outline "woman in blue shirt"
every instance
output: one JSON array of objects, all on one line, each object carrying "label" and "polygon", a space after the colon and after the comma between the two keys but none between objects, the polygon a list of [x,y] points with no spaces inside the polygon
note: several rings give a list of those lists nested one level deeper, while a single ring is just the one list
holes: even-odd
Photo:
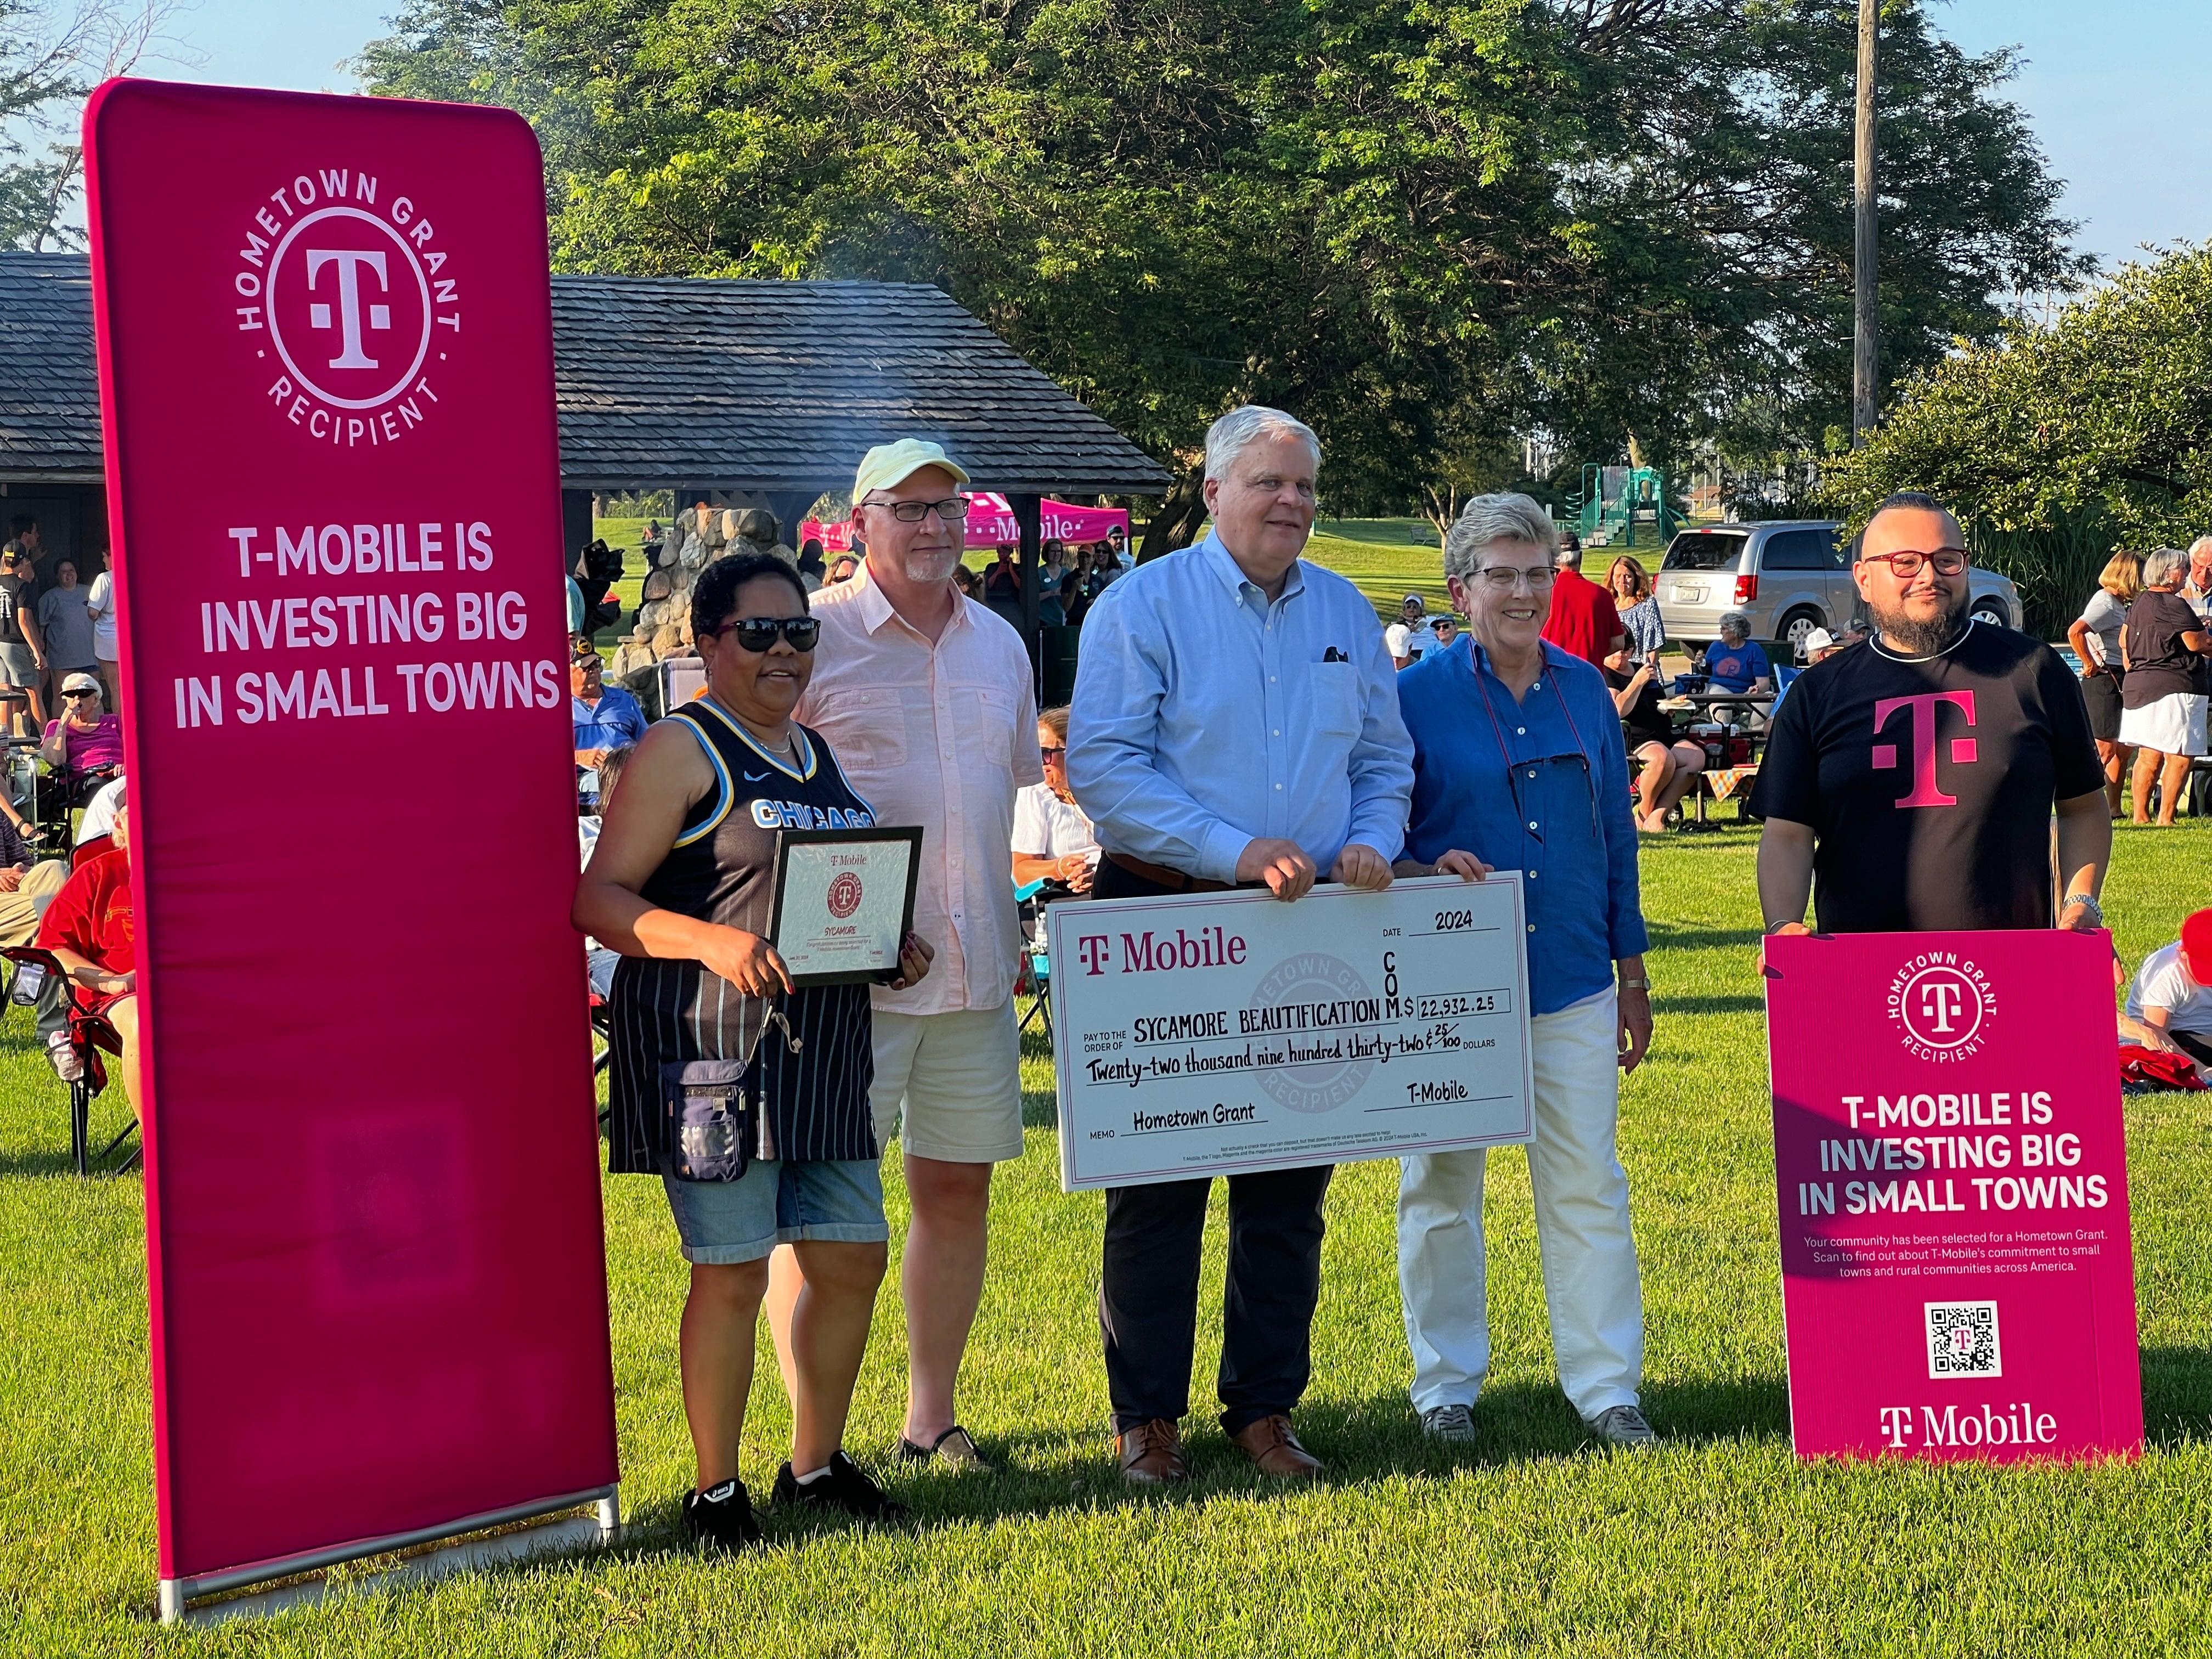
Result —
[{"label": "woman in blue shirt", "polygon": [[[1615,1152],[1619,1069],[1633,1069],[1650,1042],[1651,1021],[1626,761],[1613,701],[1596,668],[1541,641],[1552,596],[1558,535],[1547,511],[1524,495],[1487,495],[1471,500],[1445,539],[1445,571],[1454,604],[1469,617],[1468,638],[1410,666],[1396,680],[1402,714],[1414,741],[1414,782],[1403,873],[1520,872],[1525,896],[1536,1133],[1528,1155],[1550,1322],[1562,1388],[1593,1432],[1614,1445],[1647,1447],[1656,1438],[1639,1411],[1644,1319],[1626,1176]],[[1417,1374],[1412,1395],[1428,1433],[1449,1441],[1475,1438],[1472,1408],[1489,1363],[1482,1211],[1484,1152],[1474,1149],[1403,1159],[1398,1214],[1401,1292]]]}]

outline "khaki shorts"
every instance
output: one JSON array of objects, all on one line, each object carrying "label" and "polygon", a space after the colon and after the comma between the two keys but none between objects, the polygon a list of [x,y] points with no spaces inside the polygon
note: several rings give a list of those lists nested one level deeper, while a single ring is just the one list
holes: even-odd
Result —
[{"label": "khaki shorts", "polygon": [[1024,1150],[1018,1035],[1012,1000],[994,1008],[918,1015],[873,1011],[874,1075],[871,1102],[878,1143],[888,1148],[896,1126],[907,1153],[947,1163],[994,1163],[1018,1158]]}]

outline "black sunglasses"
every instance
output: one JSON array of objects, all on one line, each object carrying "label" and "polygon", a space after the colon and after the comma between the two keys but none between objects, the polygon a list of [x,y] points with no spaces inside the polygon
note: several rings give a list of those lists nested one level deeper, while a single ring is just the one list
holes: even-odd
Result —
[{"label": "black sunglasses", "polygon": [[763,655],[772,649],[780,634],[797,652],[811,653],[818,641],[820,625],[818,620],[811,617],[754,617],[731,621],[716,629],[704,631],[716,636],[734,635],[738,645],[748,653]]}]

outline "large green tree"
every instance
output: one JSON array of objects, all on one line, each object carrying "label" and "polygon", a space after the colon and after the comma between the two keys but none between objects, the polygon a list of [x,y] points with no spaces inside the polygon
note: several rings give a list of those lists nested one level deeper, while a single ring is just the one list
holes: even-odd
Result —
[{"label": "large green tree", "polygon": [[[865,276],[937,283],[1135,440],[1183,471],[1152,541],[1164,546],[1195,527],[1195,446],[1213,415],[1244,398],[1290,406],[1322,433],[1332,501],[1348,508],[1408,502],[1464,453],[1495,453],[1510,434],[1541,426],[1607,458],[1630,443],[1662,463],[1760,396],[1782,439],[1818,431],[1847,387],[1849,29],[1827,0],[417,0],[364,60],[377,91],[507,102],[531,115],[546,146],[556,262],[568,269],[728,276]],[[2003,70],[1928,37],[1914,0],[1893,1],[1929,88],[1899,70],[1898,181],[1927,222],[1896,240],[1898,330],[1915,343],[1994,329],[1993,289],[2064,276],[2063,226],[2051,216],[2051,185],[2016,116],[1988,95]]]},{"label": "large green tree", "polygon": [[1977,539],[1977,555],[2005,569],[2028,592],[2033,621],[2046,630],[2070,618],[2087,595],[2097,569],[2115,546],[2182,545],[2212,527],[2212,247],[2192,246],[2123,270],[2094,294],[2063,308],[2049,328],[2013,327],[1998,343],[1960,352],[1905,385],[1868,447],[1834,463],[1828,480],[1831,503],[1856,522],[1893,489],[1930,489],[1955,507]]},{"label": "large green tree", "polygon": [[185,55],[163,31],[183,0],[0,0],[0,247],[36,250],[80,244],[83,238],[66,220],[82,182],[82,159],[75,132],[77,102],[100,80],[129,72],[149,55],[176,60]]}]

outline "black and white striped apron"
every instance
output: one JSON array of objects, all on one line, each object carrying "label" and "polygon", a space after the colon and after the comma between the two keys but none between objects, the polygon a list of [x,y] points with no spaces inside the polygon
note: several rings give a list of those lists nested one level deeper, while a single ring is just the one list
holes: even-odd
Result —
[{"label": "black and white striped apron", "polygon": [[[716,775],[716,787],[687,812],[674,848],[640,890],[647,902],[678,914],[762,935],[769,930],[778,832],[784,828],[869,828],[875,819],[817,734],[794,723],[800,763],[796,766],[768,750],[713,703],[702,697],[672,713],[697,737]],[[694,962],[624,957],[611,981],[610,1171],[659,1174],[665,1148],[659,1066],[665,1061],[745,1058],[753,1053],[766,1006]],[[758,1046],[763,1068],[760,1158],[807,1161],[872,1159],[879,1155],[869,1103],[872,1063],[870,991],[866,984],[803,988],[788,999],[785,1012],[801,1048],[793,1054],[779,1026]]]}]

